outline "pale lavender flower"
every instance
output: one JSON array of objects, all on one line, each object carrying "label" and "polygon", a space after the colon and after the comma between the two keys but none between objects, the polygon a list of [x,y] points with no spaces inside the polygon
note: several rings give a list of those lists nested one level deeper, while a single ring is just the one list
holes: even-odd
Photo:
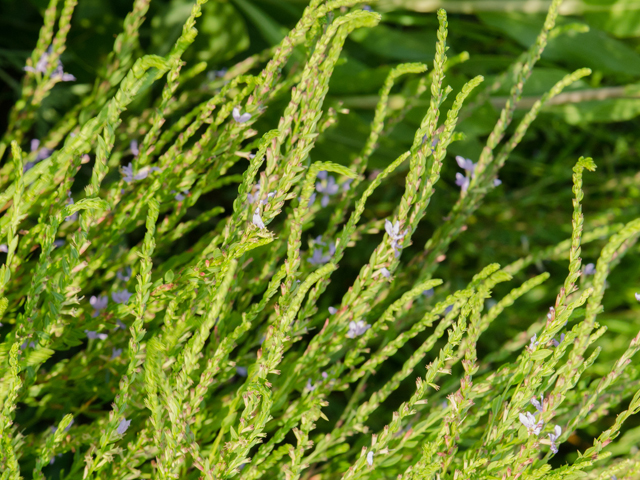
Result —
[{"label": "pale lavender flower", "polygon": [[260,207],[257,207],[254,212],[252,222],[254,225],[260,229],[265,229],[266,227],[260,215],[259,208]]},{"label": "pale lavender flower", "polygon": [[333,256],[335,252],[335,243],[331,242],[330,241],[329,246],[328,253],[324,253],[324,249],[320,248],[315,248],[312,256],[308,261],[313,265],[320,265],[325,264],[329,262]]},{"label": "pale lavender flower", "polygon": [[349,178],[344,182],[342,184],[342,188],[344,192],[348,191],[353,180],[354,179]]},{"label": "pale lavender flower", "polygon": [[421,293],[426,297],[428,298],[433,296],[434,294],[434,290],[435,289],[431,288],[427,290],[425,290]]},{"label": "pale lavender flower", "polygon": [[476,166],[474,162],[461,156],[456,156],[456,161],[460,168],[471,173],[474,173],[475,167]]},{"label": "pale lavender flower", "polygon": [[27,348],[36,348],[36,346],[35,342],[31,341],[30,343],[28,340],[26,340],[21,344],[20,349],[23,350]]},{"label": "pale lavender flower", "polygon": [[[470,184],[470,180],[475,177],[475,172],[476,164],[472,161],[461,156],[456,156],[456,161],[460,168],[461,168],[467,172],[469,172],[469,175],[464,175],[459,172],[456,173],[456,185],[460,186],[462,191],[466,191]],[[496,178],[493,182],[493,186],[496,187],[502,184],[502,181]]]},{"label": "pale lavender flower", "polygon": [[130,280],[132,274],[132,270],[131,267],[126,267],[123,274],[121,270],[120,270],[116,273],[116,277],[120,280],[124,282],[126,282]]},{"label": "pale lavender flower", "polygon": [[263,199],[261,203],[264,205],[265,205],[268,203],[269,199],[274,197],[276,193],[276,191],[272,191],[267,194],[267,198]]},{"label": "pale lavender flower", "polygon": [[125,289],[123,290],[118,292],[118,291],[112,293],[111,296],[114,302],[115,302],[119,304],[127,304],[130,298],[133,294],[127,291],[129,290]]},{"label": "pale lavender flower", "polygon": [[40,144],[40,140],[36,138],[35,138],[30,141],[30,151],[33,152],[38,150]]},{"label": "pale lavender flower", "polygon": [[372,326],[362,320],[356,321],[358,322],[352,321],[349,324],[349,329],[346,335],[349,338],[354,338],[363,334]]},{"label": "pale lavender flower", "polygon": [[[75,222],[78,218],[78,212],[75,212],[75,213],[65,218],[66,221],[70,221]],[[68,196],[67,205],[73,205],[74,201],[72,197],[71,191],[68,191],[67,194]]]},{"label": "pale lavender flower", "polygon": [[535,350],[539,343],[537,340],[537,334],[533,334],[535,335],[530,339],[530,343],[529,347],[531,350]]},{"label": "pale lavender flower", "polygon": [[52,79],[55,78],[62,82],[74,81],[76,80],[75,76],[66,72],[64,72],[63,66],[60,60],[58,59],[56,68],[51,77]]},{"label": "pale lavender flower", "polygon": [[591,275],[595,274],[595,267],[594,263],[589,263],[586,265],[585,266],[583,274],[586,275]]},{"label": "pale lavender flower", "polygon": [[552,321],[555,316],[555,311],[554,307],[550,307],[548,314],[547,312],[547,317],[548,321]]},{"label": "pale lavender flower", "polygon": [[119,349],[112,347],[112,351],[111,360],[112,360],[119,357],[122,353],[123,349],[119,348]]},{"label": "pale lavender flower", "polygon": [[552,343],[554,347],[558,347],[564,340],[565,338],[565,334],[563,333],[562,332],[559,343],[557,340],[553,339],[552,338]]},{"label": "pale lavender flower", "polygon": [[119,319],[117,319],[116,322],[116,326],[115,330],[121,329],[126,330],[128,327]]},{"label": "pale lavender flower", "polygon": [[336,313],[337,313],[338,310],[335,307],[331,306],[328,309],[329,313],[332,315]]},{"label": "pale lavender flower", "polygon": [[100,314],[101,310],[103,310],[107,307],[108,301],[108,296],[90,296],[90,304],[94,309],[94,313],[93,311],[92,317],[96,317]]},{"label": "pale lavender flower", "polygon": [[126,420],[126,418],[124,418],[120,423],[117,428],[117,433],[121,435],[124,435],[131,423],[131,420]]},{"label": "pale lavender flower", "polygon": [[636,300],[640,302],[640,294],[636,292],[635,295]]},{"label": "pale lavender flower", "polygon": [[6,244],[0,244],[0,252],[8,253],[8,245]]},{"label": "pale lavender flower", "polygon": [[326,243],[322,241],[322,235],[318,235],[314,240],[314,243],[320,245],[326,245]]},{"label": "pale lavender flower", "polygon": [[178,192],[175,196],[174,198],[178,201],[183,201],[189,193],[189,190],[182,190],[182,192]]},{"label": "pale lavender flower", "polygon": [[543,403],[544,399],[543,395],[540,395],[540,401],[538,402],[539,401],[535,398],[531,399],[531,404],[535,407],[537,411],[542,412],[543,410]]},{"label": "pale lavender flower", "polygon": [[314,203],[317,196],[316,192],[312,193],[309,199],[309,201],[307,207],[308,208],[310,208],[313,204]]},{"label": "pale lavender flower", "polygon": [[330,196],[335,195],[339,190],[339,186],[336,182],[334,176],[328,176],[327,171],[322,171],[318,173],[318,177],[322,180],[316,183],[316,188],[317,192],[323,194],[321,202],[321,207],[326,207],[330,200]]},{"label": "pale lavender flower", "polygon": [[132,140],[130,143],[130,150],[134,157],[137,157],[139,154],[139,148],[138,141],[136,140]]},{"label": "pale lavender flower", "polygon": [[236,373],[241,377],[247,377],[248,373],[248,369],[246,367],[236,366]]},{"label": "pale lavender flower", "polygon": [[446,314],[450,313],[453,309],[454,305],[453,304],[448,306],[445,309],[444,313]]},{"label": "pale lavender flower", "polygon": [[97,339],[104,340],[108,338],[108,334],[104,333],[98,333],[94,331],[86,330],[84,330],[87,336],[87,338],[92,339]]},{"label": "pale lavender flower", "polygon": [[314,391],[317,387],[312,383],[311,379],[308,379],[306,386],[305,385],[306,390],[310,391],[310,392]]},{"label": "pale lavender flower", "polygon": [[374,12],[373,11],[372,7],[368,6],[369,5],[364,5],[362,8],[362,10],[370,12]]},{"label": "pale lavender flower", "polygon": [[389,270],[385,267],[382,267],[379,272],[380,272],[381,275],[386,278],[389,279],[391,278],[391,274]]},{"label": "pale lavender flower", "polygon": [[28,71],[34,73],[46,73],[47,68],[49,61],[49,57],[53,51],[51,45],[41,56],[37,62],[35,68],[28,66],[23,67],[23,71]]},{"label": "pale lavender flower", "polygon": [[137,180],[141,180],[147,178],[148,174],[154,171],[160,171],[160,168],[157,167],[145,168],[141,170],[136,173],[133,171],[133,167],[131,161],[128,165],[122,168],[123,178],[126,183],[130,183]]},{"label": "pale lavender flower", "polygon": [[244,123],[250,120],[252,116],[250,113],[248,113],[240,114],[240,108],[235,106],[232,112],[232,115],[234,119],[237,123]]},{"label": "pale lavender flower", "polygon": [[369,451],[367,454],[367,463],[369,466],[373,466],[373,461],[374,453],[373,451]]},{"label": "pale lavender flower", "polygon": [[260,185],[259,183],[254,187],[255,191],[255,194],[249,193],[247,195],[247,199],[249,203],[250,204],[251,204],[255,203],[258,199],[260,195]]},{"label": "pale lavender flower", "polygon": [[456,182],[455,180],[456,185],[461,187],[461,191],[466,191],[470,183],[470,178],[458,172],[456,174]]},{"label": "pale lavender flower", "polygon": [[322,375],[322,378],[326,380],[328,377],[328,373],[326,372],[322,372],[321,377]]},{"label": "pale lavender flower", "polygon": [[396,258],[400,256],[400,252],[402,248],[400,244],[403,238],[406,234],[408,230],[403,231],[405,232],[400,232],[400,224],[397,219],[393,224],[387,218],[385,221],[385,230],[391,240],[391,245],[393,249]]},{"label": "pale lavender flower", "polygon": [[53,241],[53,246],[56,247],[60,247],[66,244],[65,240],[60,239]]},{"label": "pale lavender flower", "polygon": [[551,444],[551,451],[555,454],[559,453],[558,452],[558,448],[556,442],[561,435],[562,431],[561,427],[557,425],[554,428],[554,433],[550,433],[548,434]]},{"label": "pale lavender flower", "polygon": [[518,414],[521,422],[527,429],[529,435],[534,434],[538,436],[544,425],[542,421],[537,421],[534,414],[528,412]]}]

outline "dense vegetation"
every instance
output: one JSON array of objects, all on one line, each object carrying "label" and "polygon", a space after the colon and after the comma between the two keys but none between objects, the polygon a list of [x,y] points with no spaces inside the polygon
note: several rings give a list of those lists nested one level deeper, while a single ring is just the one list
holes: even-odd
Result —
[{"label": "dense vegetation", "polygon": [[102,479],[159,478],[407,479],[640,478],[640,368],[634,355],[640,347],[638,238],[640,229],[637,116],[640,112],[640,8],[633,1],[545,2],[390,0],[367,4],[358,0],[267,1],[161,0],[53,0],[3,5],[0,58],[1,104],[0,189],[0,478]]}]

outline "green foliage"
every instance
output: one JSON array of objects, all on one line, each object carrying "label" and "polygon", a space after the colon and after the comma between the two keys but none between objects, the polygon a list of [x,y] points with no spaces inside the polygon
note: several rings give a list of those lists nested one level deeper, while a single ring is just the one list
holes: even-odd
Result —
[{"label": "green foliage", "polygon": [[[477,17],[527,48],[506,71],[472,71],[473,56],[448,50],[457,24],[481,31],[439,9],[436,17],[364,9],[362,0],[313,0],[302,9],[284,2],[275,7],[252,1],[173,0],[159,5],[137,0],[92,78],[69,88],[70,77],[59,62],[71,37],[74,13],[88,19],[87,2],[50,0],[0,145],[0,228],[4,256],[0,279],[0,478],[121,479],[147,478],[420,479],[502,479],[637,478],[640,471],[637,418],[640,408],[640,368],[632,362],[640,346],[632,273],[640,228],[637,178],[602,177],[612,162],[595,154],[562,165],[574,152],[568,147],[560,154],[543,144],[539,153],[523,159],[518,152],[541,131],[567,144],[572,124],[631,119],[599,104],[597,116],[569,95],[588,95],[591,73],[635,75],[636,53],[620,39],[557,19],[562,0],[553,0],[545,17],[491,12]],[[629,23],[616,29],[614,12],[600,26],[620,38],[635,34]],[[540,248],[513,248],[514,233],[528,245],[525,227]],[[293,29],[284,29],[274,17],[299,16]],[[253,51],[251,23],[262,37],[262,51]],[[631,150],[622,134],[616,146],[619,157]],[[429,33],[401,31],[419,21]],[[555,206],[564,211],[549,219],[540,216]],[[548,63],[565,59],[573,72]],[[588,141],[573,142],[573,147],[587,152]],[[76,100],[53,107],[66,93]],[[520,174],[508,168],[527,162]],[[369,113],[348,111],[353,104]],[[584,265],[584,254],[598,260]]]}]

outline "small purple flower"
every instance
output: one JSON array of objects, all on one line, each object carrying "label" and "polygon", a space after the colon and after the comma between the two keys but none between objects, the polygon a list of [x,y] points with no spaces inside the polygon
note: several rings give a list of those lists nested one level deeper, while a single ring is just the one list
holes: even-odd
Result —
[{"label": "small purple flower", "polygon": [[94,313],[93,311],[92,317],[97,317],[100,313],[103,310],[107,307],[108,301],[108,296],[90,296],[90,304],[94,309]]},{"label": "small purple flower", "polygon": [[435,289],[431,288],[427,290],[425,290],[421,293],[426,297],[428,298],[433,296],[434,294],[434,290]]},{"label": "small purple flower", "polygon": [[234,119],[237,123],[244,123],[250,120],[252,116],[250,113],[245,113],[241,115],[240,112],[240,108],[235,106],[232,112],[232,115]]},{"label": "small purple flower", "polygon": [[316,192],[312,193],[309,199],[309,201],[307,207],[308,208],[310,208],[313,204],[314,203],[317,196]]},{"label": "small purple flower", "polygon": [[635,295],[635,299],[640,302],[640,294],[636,292]]},{"label": "small purple flower", "polygon": [[328,309],[329,313],[332,315],[336,313],[337,313],[338,310],[335,307],[331,306]]},{"label": "small purple flower", "polygon": [[236,366],[236,373],[241,377],[247,377],[248,373],[248,369],[246,367]]},{"label": "small purple flower", "polygon": [[136,140],[132,140],[130,143],[130,150],[134,157],[137,157],[139,154],[139,148],[138,141]]},{"label": "small purple flower", "polygon": [[130,280],[132,274],[132,270],[131,267],[126,267],[123,274],[121,270],[120,270],[116,273],[116,277],[120,280],[124,282],[126,282]]},{"label": "small purple flower", "polygon": [[112,347],[112,351],[111,360],[112,360],[119,357],[122,353],[123,349],[119,348],[119,349]]},{"label": "small purple flower", "polygon": [[350,190],[350,186],[353,180],[354,179],[349,178],[344,182],[342,184],[342,188],[344,192]]},{"label": "small purple flower", "polygon": [[87,338],[91,339],[95,339],[106,340],[107,337],[108,339],[108,334],[104,333],[98,333],[94,331],[86,330],[84,330],[87,336]]},{"label": "small purple flower", "polygon": [[583,274],[586,276],[595,274],[595,267],[594,263],[589,263],[586,265],[585,266]]},{"label": "small purple flower", "polygon": [[391,274],[389,270],[385,267],[382,267],[379,271],[382,276],[388,279],[391,279]]},{"label": "small purple flower", "polygon": [[454,305],[453,304],[448,306],[447,306],[444,311],[445,315],[449,313],[453,310]]},{"label": "small purple flower", "polygon": [[374,451],[369,451],[367,454],[366,460],[368,465],[371,466],[373,466]]},{"label": "small purple flower", "polygon": [[30,343],[28,340],[26,340],[21,344],[20,349],[23,350],[27,348],[36,348],[36,346],[35,342],[31,341]]},{"label": "small purple flower", "polygon": [[321,377],[322,375],[322,378],[326,380],[328,377],[328,373],[326,372],[322,372]]},{"label": "small purple flower", "polygon": [[276,193],[276,191],[272,191],[267,194],[267,198],[263,199],[261,203],[262,205],[266,205],[270,199],[274,197]]},{"label": "small purple flower", "polygon": [[555,311],[554,307],[550,307],[548,314],[547,312],[547,317],[548,321],[552,321],[555,316]]},{"label": "small purple flower", "polygon": [[174,198],[178,201],[183,201],[189,193],[189,190],[183,190],[182,192],[178,192],[175,196]]},{"label": "small purple flower", "polygon": [[53,241],[53,246],[56,247],[60,247],[66,244],[65,240],[60,239]]},{"label": "small purple flower", "polygon": [[156,171],[160,171],[160,168],[157,167],[145,168],[136,173],[133,171],[133,167],[131,162],[126,166],[122,168],[123,178],[126,183],[130,183],[137,180],[141,180],[147,178],[150,172]]},{"label": "small purple flower", "polygon": [[111,296],[113,300],[113,301],[119,304],[127,304],[130,298],[133,294],[127,291],[129,290],[125,289],[121,291],[112,292]]},{"label": "small purple flower", "polygon": [[535,398],[531,399],[531,404],[535,407],[538,412],[542,412],[543,410],[543,406],[544,398],[542,394],[540,397],[540,401],[538,402],[539,401]]},{"label": "small purple flower", "polygon": [[[362,10],[370,12],[374,12],[373,11],[372,7],[368,6],[369,5],[364,5],[362,8]],[[373,455],[372,452],[371,454]]]},{"label": "small purple flower", "polygon": [[311,379],[308,379],[307,383],[305,387],[305,389],[311,392],[315,390],[317,387],[312,383]]},{"label": "small purple flower", "polygon": [[400,257],[400,252],[402,248],[400,243],[405,235],[407,234],[408,230],[403,231],[405,232],[400,232],[400,224],[397,219],[393,224],[387,218],[385,221],[385,230],[389,237],[391,241],[391,245],[394,252],[396,258]]},{"label": "small purple flower", "polygon": [[466,191],[470,183],[470,178],[458,172],[456,174],[456,180],[455,182],[457,186],[461,187],[461,191]]},{"label": "small purple flower", "polygon": [[117,428],[117,433],[121,435],[124,435],[128,428],[131,423],[131,420],[126,420],[126,418],[124,418],[120,423]]},{"label": "small purple flower", "polygon": [[[320,248],[315,248],[312,256],[308,261],[313,265],[320,265],[325,264],[329,262],[333,256],[335,252],[335,243],[331,242],[329,244],[328,253],[324,254],[324,249]],[[320,245],[324,245],[322,242]]]},{"label": "small purple flower", "polygon": [[6,244],[0,244],[0,252],[8,253],[8,245]]},{"label": "small purple flower", "polygon": [[[70,221],[75,222],[78,218],[78,212],[75,212],[75,213],[65,218],[66,221]],[[74,201],[71,195],[71,191],[68,191],[67,194],[68,196],[67,205],[73,205]]]},{"label": "small purple flower", "polygon": [[468,172],[473,173],[474,173],[475,168],[476,164],[472,161],[461,156],[456,156],[456,161],[460,168]]},{"label": "small purple flower", "polygon": [[257,207],[254,212],[252,222],[254,225],[260,229],[265,229],[266,227],[260,215],[259,208],[260,207]]},{"label": "small purple flower", "polygon": [[563,333],[562,332],[559,343],[557,340],[553,339],[552,338],[552,343],[554,347],[558,347],[564,340],[565,338],[565,334]]},{"label": "small purple flower", "polygon": [[552,433],[548,434],[551,444],[551,451],[555,454],[559,453],[558,452],[558,448],[556,442],[559,438],[561,436],[562,430],[560,426],[556,425],[554,428],[554,433]]},{"label": "small purple flower", "polygon": [[[475,172],[476,164],[471,160],[465,158],[461,156],[456,156],[456,161],[459,167],[465,171],[469,173],[469,175],[464,175],[458,171],[456,174],[456,185],[461,187],[461,191],[466,191],[470,184],[470,180],[475,177]],[[496,187],[502,184],[502,181],[496,178],[493,182],[493,186]]]},{"label": "small purple flower", "polygon": [[349,324],[349,329],[346,335],[349,338],[354,338],[363,334],[372,326],[362,320],[356,321],[358,322],[352,321]]},{"label": "small purple flower", "polygon": [[534,434],[538,436],[544,425],[542,421],[537,421],[534,414],[528,412],[518,414],[521,422],[527,429],[529,435]]},{"label": "small purple flower", "polygon": [[533,351],[535,350],[539,343],[537,340],[537,334],[533,334],[535,335],[530,339],[530,343],[529,348]]},{"label": "small purple flower", "polygon": [[116,326],[115,330],[121,329],[126,330],[128,327],[119,319],[117,319],[116,322]]},{"label": "small purple flower", "polygon": [[334,177],[328,175],[327,171],[320,171],[317,176],[322,180],[316,183],[316,188],[317,192],[323,194],[321,202],[321,207],[326,207],[330,201],[330,197],[338,193],[340,186],[336,182]]},{"label": "small purple flower", "polygon": [[255,192],[254,194],[251,193],[247,194],[247,199],[249,203],[250,204],[251,204],[255,203],[258,199],[260,195],[260,183],[256,184],[254,188]]}]

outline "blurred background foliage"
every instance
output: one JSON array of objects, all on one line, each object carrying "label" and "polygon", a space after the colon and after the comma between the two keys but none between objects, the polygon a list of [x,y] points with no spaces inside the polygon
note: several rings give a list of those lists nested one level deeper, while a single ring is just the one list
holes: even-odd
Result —
[{"label": "blurred background foliage", "polygon": [[[580,155],[593,157],[599,170],[586,176],[584,208],[587,231],[601,225],[625,222],[640,215],[640,0],[565,0],[559,25],[565,28],[549,44],[525,88],[519,116],[564,75],[580,67],[590,67],[594,72],[546,107],[500,173],[502,186],[488,195],[482,208],[472,217],[464,234],[454,243],[436,273],[453,289],[462,288],[474,273],[493,261],[505,265],[520,257],[569,238],[571,230],[571,169]],[[384,15],[378,28],[358,30],[350,37],[331,83],[328,103],[345,108],[336,125],[322,136],[312,154],[312,159],[347,163],[364,144],[377,100],[377,93],[391,67],[402,62],[429,62],[433,59],[437,24],[435,9],[442,7],[449,11],[449,56],[463,60],[449,68],[447,82],[457,91],[465,81],[478,74],[484,75],[487,88],[534,42],[550,2],[542,0],[385,0],[371,6]],[[199,37],[184,57],[189,67],[204,60],[208,71],[219,70],[277,44],[299,18],[307,2],[300,0],[209,0],[198,23]],[[77,77],[77,82],[58,85],[42,106],[33,136],[39,137],[88,90],[131,6],[132,0],[80,0],[74,15],[66,52],[61,56],[66,70]],[[459,196],[454,155],[461,155],[476,161],[511,86],[508,81],[484,101],[471,101],[458,128],[466,137],[452,145],[427,216],[405,253],[408,260],[420,250]],[[5,130],[9,110],[18,95],[22,68],[36,42],[47,0],[1,0],[0,9],[0,131]],[[640,328],[639,309],[633,293],[640,290],[640,262],[636,246],[612,276],[599,321],[610,329],[599,342],[605,348],[590,377],[604,374]],[[565,276],[567,261],[541,262],[520,275],[519,282],[543,270],[551,271],[552,279],[532,292],[502,316],[480,340],[481,357],[531,328],[531,318],[543,318]],[[188,15],[192,0],[153,0],[140,36],[140,52],[166,54]],[[380,169],[408,148],[430,99],[426,93],[402,122],[385,137],[371,163],[371,170]],[[344,263],[344,284],[334,280],[327,297],[341,295],[380,239],[375,230],[369,243],[349,252]],[[404,187],[401,174],[387,188],[379,190],[365,214],[369,220],[389,216]],[[570,458],[574,449],[584,449],[601,427],[593,425],[593,431],[577,432],[554,462]],[[274,127],[288,98],[282,98],[256,126],[261,131]],[[623,442],[625,455],[640,439],[640,421],[632,419]],[[411,352],[411,342],[379,372],[381,379],[397,369]],[[415,87],[415,78],[395,88],[390,107],[401,110],[404,102],[401,93]],[[605,240],[585,244],[582,255],[585,263],[595,262]],[[195,93],[207,74],[207,70],[186,86]],[[413,387],[411,378],[398,398],[407,398]],[[231,187],[228,198],[217,201],[230,204],[236,189]],[[514,284],[506,284],[495,292],[503,295]],[[398,406],[392,397],[388,408]],[[296,69],[295,61],[286,67]]]}]

